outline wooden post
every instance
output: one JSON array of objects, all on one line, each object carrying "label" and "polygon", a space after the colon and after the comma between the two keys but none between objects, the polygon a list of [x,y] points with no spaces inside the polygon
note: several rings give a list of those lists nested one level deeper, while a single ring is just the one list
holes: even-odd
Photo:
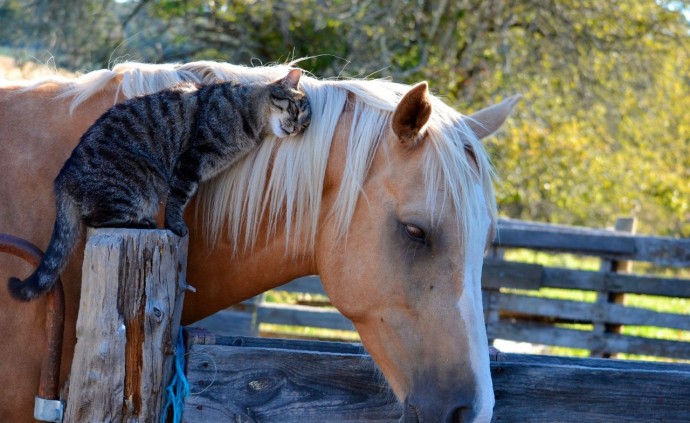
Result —
[{"label": "wooden post", "polygon": [[139,422],[159,421],[165,388],[172,374],[173,354],[178,333],[184,292],[187,286],[185,279],[187,246],[188,238],[180,238],[165,230],[90,229],[83,263],[81,297],[77,328],[77,342],[70,377],[65,422],[93,422],[116,421]]},{"label": "wooden post", "polygon": [[[601,272],[631,273],[632,269],[632,262],[620,260],[602,260],[601,267]],[[596,304],[600,305],[602,309],[609,303],[623,304],[624,300],[625,294],[621,293],[613,293],[606,291],[598,291],[597,294]],[[621,217],[616,220],[614,230],[633,234],[636,230],[636,219],[633,217]],[[601,336],[606,333],[621,333],[622,325],[612,324],[608,324],[604,322],[594,323],[593,332],[595,336]],[[610,358],[615,357],[615,354],[605,350],[602,344],[599,348],[593,349],[590,353],[590,357],[595,357]]]},{"label": "wooden post", "polygon": [[[493,347],[496,337],[496,329],[500,319],[498,304],[500,296],[500,288],[496,287],[490,288],[482,285],[482,293],[483,309],[488,341],[490,346]],[[505,249],[493,245],[486,257],[495,260],[503,260],[504,258]]]}]

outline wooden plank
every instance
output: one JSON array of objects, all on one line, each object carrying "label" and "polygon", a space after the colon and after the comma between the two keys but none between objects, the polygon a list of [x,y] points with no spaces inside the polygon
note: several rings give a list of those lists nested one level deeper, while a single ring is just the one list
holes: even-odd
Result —
[{"label": "wooden plank", "polygon": [[273,338],[237,337],[221,337],[217,338],[215,344],[220,345],[248,347],[257,348],[287,349],[325,353],[348,354],[366,354],[366,351],[361,343],[329,341],[297,340],[293,339]]},{"label": "wooden plank", "polygon": [[[217,345],[237,347],[262,348],[320,352],[336,354],[367,355],[366,351],[361,343],[349,342],[344,342],[301,340],[273,338],[263,338],[239,336],[218,336],[214,333],[202,329],[186,326],[185,330],[188,350],[193,345]],[[610,360],[595,358],[577,358],[558,356],[519,354],[502,354],[490,354],[491,361],[506,361],[558,365],[573,365],[573,360],[577,360],[579,365],[596,368],[600,367],[620,369],[626,369],[632,367],[642,370],[690,371],[690,364],[621,360]]]},{"label": "wooden plank", "polygon": [[506,288],[529,289],[539,289],[542,284],[543,265],[513,262],[496,259],[485,259],[482,275],[482,287],[493,289]]},{"label": "wooden plank", "polygon": [[662,266],[690,267],[690,239],[686,238],[682,239],[678,239],[655,237],[636,237],[635,242],[637,253],[636,255],[626,259],[649,261]]},{"label": "wooden plank", "polygon": [[612,259],[623,260],[646,261],[665,266],[690,267],[690,239],[678,239],[663,237],[618,234],[611,231],[596,231],[562,226],[549,228],[545,227],[505,224],[499,221],[499,229],[493,246],[508,248],[525,248],[600,256]]},{"label": "wooden plank", "polygon": [[607,273],[603,275],[603,283],[609,292],[640,294],[685,298],[690,298],[690,279],[674,278],[666,278],[651,276],[629,275],[621,274]]},{"label": "wooden plank", "polygon": [[530,422],[542,422],[546,423],[569,422],[607,423],[614,422],[690,422],[690,374],[672,371],[646,371],[633,368],[623,369],[590,368],[578,365],[576,360],[572,365],[532,365],[507,361],[492,364],[492,373],[496,402],[493,421]]},{"label": "wooden plank", "polygon": [[642,355],[673,358],[687,360],[690,358],[690,342],[664,340],[614,334],[605,334],[605,342],[607,350],[614,352],[623,352]]},{"label": "wooden plank", "polygon": [[631,236],[622,236],[603,232],[599,233],[565,230],[557,231],[552,229],[542,229],[503,227],[499,225],[498,232],[493,244],[505,248],[528,248],[538,250],[547,250],[597,255],[604,254],[616,256],[633,256],[636,252],[635,239]]},{"label": "wooden plank", "polygon": [[686,373],[690,372],[690,364],[684,363],[676,363],[630,360],[618,359],[614,360],[598,358],[585,358],[561,356],[544,355],[526,354],[509,354],[505,353],[500,356],[500,359],[494,361],[506,361],[518,363],[559,366],[580,366],[590,368],[598,368],[628,370],[633,369],[643,371],[685,372]]},{"label": "wooden plank", "polygon": [[527,248],[537,250],[543,250],[602,256],[614,257],[621,256],[644,259],[636,256],[635,240],[630,238],[618,238],[607,235],[575,234],[571,233],[560,233],[547,231],[503,229],[493,243],[504,248]]},{"label": "wooden plank", "polygon": [[244,347],[240,348],[208,345],[195,345],[190,348],[188,358],[188,378],[192,394],[185,401],[184,421],[189,423],[226,422],[233,421],[250,422],[329,422],[394,421],[399,417],[397,404],[377,373],[373,361],[360,355],[334,354],[304,351]]},{"label": "wooden plank", "polygon": [[[195,345],[190,348],[188,376],[194,394],[186,399],[184,420],[188,422],[252,421],[288,423],[309,421],[330,422],[397,422],[400,415],[395,399],[368,355],[323,353],[286,349]],[[520,422],[622,422],[643,421],[690,422],[690,366],[615,361],[606,367],[604,360],[506,355],[504,360],[491,363],[496,402],[493,421]]]},{"label": "wooden plank", "polygon": [[565,320],[573,322],[588,323],[592,321],[594,309],[591,303],[587,303],[576,301],[551,299],[514,294],[501,293],[499,297],[499,310],[511,313],[516,313],[528,316],[532,315],[552,318],[556,320]]},{"label": "wooden plank", "polygon": [[[360,342],[324,341],[319,340],[317,343],[312,339],[298,339],[268,338],[248,336],[220,336],[203,328],[199,328],[186,326],[184,329],[185,333],[186,345],[188,349],[193,345],[221,345],[237,347],[248,347],[282,349],[294,349],[306,351],[321,352],[344,354],[367,354],[366,350]],[[491,360],[499,360],[502,355],[501,351],[489,349],[489,356]]]},{"label": "wooden plank", "polygon": [[622,353],[630,353],[687,360],[690,356],[690,342],[655,339],[615,334],[602,334],[596,335],[588,331],[554,327],[550,325],[530,322],[509,321],[502,321],[488,327],[489,337],[545,345],[550,345],[591,350],[594,345],[604,345],[607,351]]},{"label": "wooden plank", "polygon": [[558,268],[544,267],[541,285],[545,287],[596,291],[605,290],[610,292],[640,294],[686,298],[690,298],[690,279],[668,278],[653,276],[618,274],[610,272],[606,273]]},{"label": "wooden plank", "polygon": [[498,229],[508,229],[532,231],[548,231],[560,233],[569,233],[595,235],[607,235],[611,233],[610,229],[597,228],[559,224],[521,220],[508,218],[498,218]]},{"label": "wooden plank", "polygon": [[276,304],[272,303],[264,303],[257,309],[258,321],[262,323],[268,323],[297,326],[301,326],[347,330],[355,330],[352,323],[335,309],[328,309],[305,306]]},{"label": "wooden plank", "polygon": [[162,409],[163,394],[171,374],[175,341],[177,337],[186,283],[185,279],[187,238],[181,239],[164,230],[90,229],[82,270],[83,279],[77,328],[77,342],[70,377],[65,422],[125,421],[130,422],[159,421]]},{"label": "wooden plank", "polygon": [[[276,338],[264,338],[245,336],[219,336],[215,333],[202,329],[186,326],[184,330],[188,349],[193,345],[214,345],[234,347],[276,349],[356,355],[368,355],[367,351],[361,343],[355,342],[344,342],[284,339]],[[627,369],[633,367],[640,370],[682,371],[690,372],[690,364],[643,361],[619,360],[611,360],[596,358],[578,358],[559,356],[524,354],[506,354],[502,353],[498,355],[490,354],[490,360],[495,361],[505,361],[557,365],[578,365],[596,368]]]},{"label": "wooden plank", "polygon": [[526,296],[524,295],[500,293],[498,305],[499,310],[515,314],[549,317],[555,320],[563,320],[582,323],[596,322],[628,325],[664,327],[683,330],[690,330],[690,315],[663,313],[652,310],[621,305],[612,303],[600,304]]},{"label": "wooden plank", "polygon": [[631,307],[613,303],[608,303],[605,307],[603,312],[602,321],[607,322],[624,325],[645,326],[668,328],[683,330],[690,330],[690,314],[684,314],[664,313],[642,308]]}]

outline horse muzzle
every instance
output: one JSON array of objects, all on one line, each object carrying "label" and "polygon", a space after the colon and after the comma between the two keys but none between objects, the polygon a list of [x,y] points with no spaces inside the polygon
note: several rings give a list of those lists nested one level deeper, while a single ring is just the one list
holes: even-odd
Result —
[{"label": "horse muzzle", "polygon": [[409,398],[404,402],[403,413],[398,423],[490,423],[477,418],[478,414],[471,400],[464,401],[461,396],[455,402],[437,401],[426,399],[421,399]]}]

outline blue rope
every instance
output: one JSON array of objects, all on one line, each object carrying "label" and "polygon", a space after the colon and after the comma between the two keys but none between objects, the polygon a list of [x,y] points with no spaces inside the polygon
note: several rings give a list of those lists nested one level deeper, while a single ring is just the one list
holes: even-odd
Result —
[{"label": "blue rope", "polygon": [[185,361],[185,349],[183,337],[183,328],[180,326],[177,343],[175,349],[174,370],[172,379],[170,383],[166,388],[166,399],[161,416],[161,423],[166,423],[168,418],[168,409],[172,407],[173,416],[172,423],[180,423],[182,420],[182,415],[184,407],[184,399],[189,395],[190,391],[189,385],[186,377],[184,373]]}]

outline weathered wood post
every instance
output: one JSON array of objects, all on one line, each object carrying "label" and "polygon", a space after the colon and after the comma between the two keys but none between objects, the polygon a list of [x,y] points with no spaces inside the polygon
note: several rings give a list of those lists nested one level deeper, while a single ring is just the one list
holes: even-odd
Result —
[{"label": "weathered wood post", "polygon": [[144,422],[159,421],[165,388],[171,376],[175,343],[178,335],[184,292],[187,286],[185,279],[187,247],[187,238],[181,239],[166,230],[90,229],[84,258],[80,306],[77,324],[77,343],[71,371],[65,418],[66,422],[100,422],[113,421]]},{"label": "weathered wood post", "polygon": [[[632,261],[616,260],[607,260],[602,260],[600,268],[602,272],[630,273],[632,270]],[[608,303],[623,304],[624,300],[625,294],[611,292],[602,290],[597,292],[597,298],[595,303],[602,311]],[[636,219],[633,217],[619,217],[616,221],[614,229],[615,231],[633,234],[636,232]],[[595,322],[592,331],[594,336],[602,336],[607,333],[621,333],[622,325],[609,324],[602,322]],[[597,347],[591,350],[590,357],[615,358],[616,354],[606,350],[601,342]],[[603,311],[599,314],[604,315]]]}]

